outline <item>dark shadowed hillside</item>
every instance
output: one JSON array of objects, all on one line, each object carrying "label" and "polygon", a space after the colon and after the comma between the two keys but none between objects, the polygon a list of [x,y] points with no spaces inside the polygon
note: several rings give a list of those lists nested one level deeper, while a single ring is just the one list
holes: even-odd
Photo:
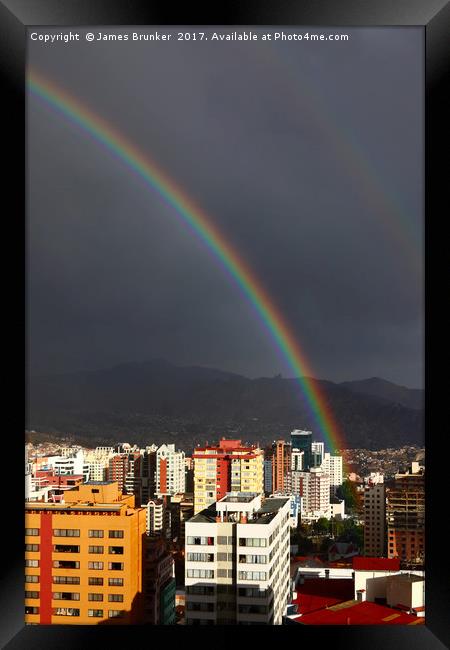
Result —
[{"label": "dark shadowed hillside", "polygon": [[357,381],[344,382],[339,385],[346,388],[354,392],[360,393],[382,398],[391,403],[397,403],[409,408],[422,410],[424,407],[424,391],[420,389],[412,389],[402,386],[397,385],[393,383],[379,378],[375,377],[369,379]]},{"label": "dark shadowed hillside", "polygon": [[[152,437],[156,441],[175,436],[179,445],[185,439],[200,440],[217,438],[221,435],[238,435],[248,440],[266,441],[281,435],[287,436],[293,428],[311,428],[320,440],[319,431],[297,381],[280,377],[252,379],[213,369],[197,367],[178,367],[161,359],[142,363],[125,364],[104,370],[32,378],[29,383],[29,403],[27,425],[29,429],[78,433],[83,436],[115,440],[131,438],[131,433],[136,440]],[[349,447],[381,448],[406,444],[423,444],[423,412],[417,408],[408,408],[397,399],[390,400],[386,397],[356,390],[354,385],[362,382],[350,382],[351,386],[315,379],[330,405]]]}]

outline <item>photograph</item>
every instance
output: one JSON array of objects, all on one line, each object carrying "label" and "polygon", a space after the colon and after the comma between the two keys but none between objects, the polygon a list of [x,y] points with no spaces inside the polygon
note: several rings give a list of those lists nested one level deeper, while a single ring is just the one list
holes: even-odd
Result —
[{"label": "photograph", "polygon": [[26,438],[25,623],[45,625],[423,625],[425,621],[425,475],[423,351],[424,33],[420,27],[324,29],[282,28],[50,28],[28,29],[27,84],[27,281],[28,405]]},{"label": "photograph", "polygon": [[[211,10],[190,5],[179,10],[156,2],[0,0],[0,69],[4,93],[5,197],[8,201],[8,259],[12,259],[13,333],[19,354],[6,383],[22,403],[9,409],[9,504],[5,512],[7,559],[2,566],[0,646],[8,650],[77,648],[101,644],[112,647],[153,642],[153,633],[167,643],[207,642],[199,626],[260,626],[248,634],[279,640],[349,647],[443,650],[450,639],[446,610],[449,603],[443,570],[442,464],[448,445],[442,424],[445,382],[435,378],[443,348],[434,296],[442,297],[446,238],[441,235],[445,141],[444,77],[450,10],[447,3],[358,6],[348,3],[248,3]],[[25,454],[25,509],[17,481]]]}]

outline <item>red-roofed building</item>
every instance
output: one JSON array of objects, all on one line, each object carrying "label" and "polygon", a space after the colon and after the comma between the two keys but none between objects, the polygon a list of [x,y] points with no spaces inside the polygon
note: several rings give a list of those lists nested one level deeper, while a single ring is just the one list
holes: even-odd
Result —
[{"label": "red-roofed building", "polygon": [[313,578],[308,578],[296,586],[293,599],[291,604],[296,605],[296,611],[301,615],[329,607],[353,598],[354,588],[354,583],[352,579],[335,579]]},{"label": "red-roofed building", "polygon": [[423,617],[417,617],[395,609],[381,605],[369,602],[364,602],[360,603],[354,600],[350,600],[327,608],[312,612],[290,619],[290,621],[306,625],[411,625],[424,624],[425,620]]},{"label": "red-roofed building", "polygon": [[194,463],[194,514],[196,514],[222,498],[229,492],[250,492],[260,494],[264,493],[264,451],[256,446],[243,446],[240,440],[227,440],[222,438],[216,446],[196,447],[192,456]]},{"label": "red-roofed building", "polygon": [[374,557],[364,557],[358,556],[353,558],[353,569],[356,571],[380,571],[387,572],[394,571],[396,572],[400,570],[400,562],[399,558],[391,558],[393,559]]}]

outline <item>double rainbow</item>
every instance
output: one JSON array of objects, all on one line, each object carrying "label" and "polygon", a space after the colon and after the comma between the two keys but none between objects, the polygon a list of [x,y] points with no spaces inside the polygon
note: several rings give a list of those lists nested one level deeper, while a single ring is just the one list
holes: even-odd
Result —
[{"label": "double rainbow", "polygon": [[326,443],[332,452],[346,446],[329,406],[317,383],[310,377],[313,373],[304,353],[286,320],[258,279],[242,257],[220,231],[209,216],[164,172],[144,153],[103,119],[59,87],[33,70],[28,70],[27,84],[30,92],[102,144],[130,170],[135,172],[173,208],[176,215],[204,244],[251,305],[274,344],[292,370]]}]

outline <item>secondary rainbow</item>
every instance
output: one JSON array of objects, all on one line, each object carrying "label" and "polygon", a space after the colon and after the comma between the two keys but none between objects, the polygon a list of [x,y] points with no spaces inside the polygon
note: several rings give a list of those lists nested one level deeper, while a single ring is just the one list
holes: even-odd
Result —
[{"label": "secondary rainbow", "polygon": [[320,429],[331,451],[347,447],[325,398],[310,376],[314,374],[295,336],[283,315],[247,264],[204,211],[190,199],[182,189],[146,155],[124,136],[103,119],[58,86],[29,68],[27,82],[29,90],[49,106],[80,127],[103,145],[129,168],[135,172],[172,207],[177,215],[208,248],[251,305],[282,356],[294,373],[316,422]]}]

